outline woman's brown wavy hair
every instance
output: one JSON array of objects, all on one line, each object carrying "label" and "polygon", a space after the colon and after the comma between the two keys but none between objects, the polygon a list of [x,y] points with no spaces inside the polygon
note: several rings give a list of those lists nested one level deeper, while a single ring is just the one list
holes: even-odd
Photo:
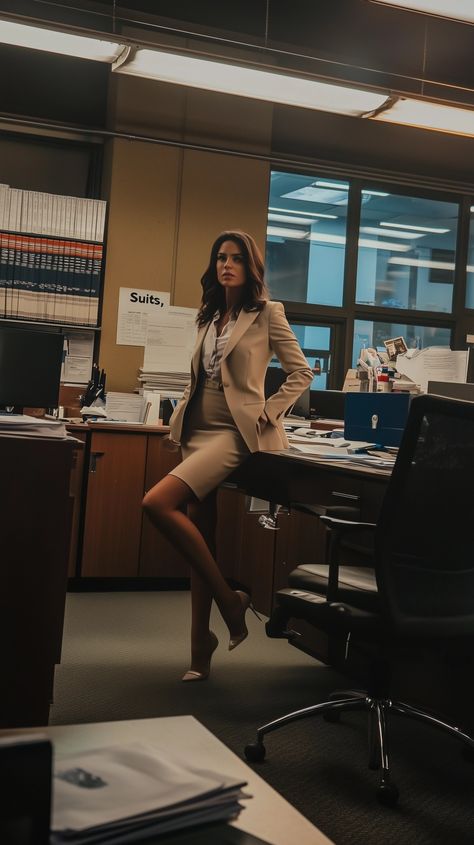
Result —
[{"label": "woman's brown wavy hair", "polygon": [[262,255],[253,238],[248,234],[239,230],[221,232],[213,244],[210,255],[209,264],[201,279],[201,283],[203,290],[201,304],[197,317],[197,325],[201,326],[211,321],[218,310],[222,315],[226,310],[226,301],[225,290],[218,281],[216,266],[218,253],[222,244],[226,241],[232,241],[237,245],[242,253],[246,274],[246,282],[243,287],[241,299],[234,311],[235,317],[241,309],[246,311],[261,310],[269,297],[269,293],[263,278],[264,266]]}]

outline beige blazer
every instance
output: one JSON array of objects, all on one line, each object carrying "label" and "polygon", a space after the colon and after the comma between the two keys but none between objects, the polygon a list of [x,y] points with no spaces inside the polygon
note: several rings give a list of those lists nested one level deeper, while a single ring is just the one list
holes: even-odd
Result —
[{"label": "beige blazer", "polygon": [[[261,311],[241,311],[224,350],[221,362],[221,378],[226,401],[236,425],[250,451],[279,450],[289,445],[280,418],[302,393],[312,380],[313,374],[287,321],[283,306],[280,302],[268,301]],[[170,438],[176,442],[180,442],[186,408],[196,389],[199,377],[202,346],[208,324],[199,329],[191,364],[191,379],[170,420]],[[266,369],[273,355],[277,356],[288,376],[278,391],[266,400],[264,394],[264,382]],[[258,420],[263,412],[269,422],[261,428]]]}]

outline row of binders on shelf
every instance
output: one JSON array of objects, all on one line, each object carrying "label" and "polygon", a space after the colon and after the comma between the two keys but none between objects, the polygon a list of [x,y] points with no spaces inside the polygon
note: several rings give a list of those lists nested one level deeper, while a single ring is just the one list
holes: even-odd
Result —
[{"label": "row of binders on shelf", "polygon": [[68,196],[13,188],[5,184],[0,184],[0,231],[43,235],[102,243],[104,239],[106,206],[106,202],[102,200]]},{"label": "row of binders on shelf", "polygon": [[97,326],[99,295],[103,261],[103,245],[106,205],[104,201],[62,196],[40,192],[24,191],[0,184],[0,317],[64,323],[74,325]]}]

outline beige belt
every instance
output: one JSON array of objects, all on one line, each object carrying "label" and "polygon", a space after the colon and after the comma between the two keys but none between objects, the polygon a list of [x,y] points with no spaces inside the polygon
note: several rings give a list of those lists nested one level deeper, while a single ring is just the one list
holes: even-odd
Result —
[{"label": "beige belt", "polygon": [[203,387],[210,388],[222,391],[223,387],[222,383],[216,380],[208,378],[204,378],[202,382]]}]

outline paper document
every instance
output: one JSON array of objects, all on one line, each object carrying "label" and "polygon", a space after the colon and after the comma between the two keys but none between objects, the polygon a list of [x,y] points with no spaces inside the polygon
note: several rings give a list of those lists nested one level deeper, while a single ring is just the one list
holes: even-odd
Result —
[{"label": "paper document", "polygon": [[166,310],[169,306],[170,293],[166,292],[132,288],[120,288],[117,325],[116,343],[122,345],[131,345],[144,346],[146,339],[148,321],[153,318],[157,311]]},{"label": "paper document", "polygon": [[142,421],[143,409],[144,406],[143,397],[137,394],[132,394],[120,392],[114,392],[108,391],[106,395],[106,414],[108,420],[125,421],[135,423]]},{"label": "paper document", "polygon": [[406,376],[419,385],[422,391],[427,392],[428,381],[466,382],[469,351],[454,351],[445,347],[428,347],[421,350],[416,349],[410,350],[403,355],[398,355],[396,361],[396,370]]},{"label": "paper document", "polygon": [[53,815],[52,820],[53,842],[126,842],[132,832],[156,832],[181,828],[193,823],[235,817],[241,808],[237,801],[244,796],[241,790],[245,783],[218,773],[190,766],[185,758],[148,744],[136,742],[125,745],[113,746],[55,759],[53,786]]},{"label": "paper document", "polygon": [[171,306],[149,319],[145,348],[143,369],[161,372],[176,373],[189,373],[191,360],[197,332],[195,320],[197,313],[196,309]]},{"label": "paper document", "polygon": [[67,435],[66,429],[63,421],[32,417],[27,415],[17,414],[0,414],[0,433],[17,436],[66,439]]}]

